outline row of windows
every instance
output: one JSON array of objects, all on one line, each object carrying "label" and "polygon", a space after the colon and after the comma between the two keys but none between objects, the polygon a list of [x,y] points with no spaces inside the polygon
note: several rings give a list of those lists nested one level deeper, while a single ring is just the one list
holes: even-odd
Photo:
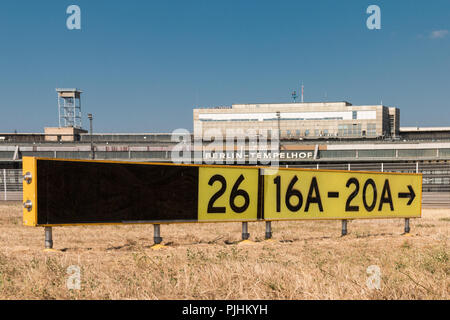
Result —
[{"label": "row of windows", "polygon": [[[363,135],[372,136],[376,136],[376,124],[369,123],[367,127],[367,132],[362,131],[362,124],[350,124],[338,125],[338,136],[365,136]],[[321,129],[306,129],[302,132],[299,128],[295,130],[280,130],[280,136],[288,136],[292,137],[295,136],[299,137],[303,135],[304,137],[312,136],[316,137],[323,136],[329,136],[330,134],[328,129],[319,130]],[[271,130],[268,130],[268,136],[271,136]]]},{"label": "row of windows", "polygon": [[338,135],[341,136],[360,136],[362,135],[362,131],[361,128],[362,128],[361,124],[343,124],[339,125],[338,126]]},{"label": "row of windows", "polygon": [[[327,129],[322,130],[316,129],[313,131],[309,129],[305,129],[304,131],[297,129],[295,130],[289,130],[283,131],[285,130],[280,130],[280,136],[297,137],[304,136],[306,137],[311,136],[317,137],[322,136],[329,136],[329,130]],[[271,136],[272,131],[268,129],[268,136]]]}]

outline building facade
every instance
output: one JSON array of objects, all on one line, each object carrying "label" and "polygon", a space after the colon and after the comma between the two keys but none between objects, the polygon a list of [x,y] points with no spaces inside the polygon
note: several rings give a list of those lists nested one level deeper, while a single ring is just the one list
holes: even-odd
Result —
[{"label": "building facade", "polygon": [[198,109],[193,109],[193,117],[194,135],[203,137],[208,136],[208,132],[219,131],[225,136],[227,130],[241,131],[245,133],[249,130],[256,130],[259,134],[271,136],[278,130],[281,139],[309,139],[338,137],[343,138],[362,138],[395,137],[399,135],[400,112],[398,108],[379,105],[355,106],[347,102],[322,102],[320,103],[283,103],[261,104],[234,104],[230,107],[222,107]]}]

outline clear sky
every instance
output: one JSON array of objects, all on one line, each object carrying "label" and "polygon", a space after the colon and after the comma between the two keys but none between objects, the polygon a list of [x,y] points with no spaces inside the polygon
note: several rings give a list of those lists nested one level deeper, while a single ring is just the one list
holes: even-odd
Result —
[{"label": "clear sky", "polygon": [[[137,0],[117,1],[47,0],[43,1],[1,0],[0,8],[0,132],[43,132],[43,126],[56,126],[58,122],[56,87],[75,87],[83,90],[82,102],[84,127],[88,127],[87,113],[94,113],[94,132],[170,132],[178,127],[192,130],[192,109],[237,103],[291,102],[291,91],[299,89],[302,80],[305,86],[305,101],[348,101],[354,104],[382,104],[401,108],[401,126],[450,126],[450,0],[419,1],[399,0],[394,1],[256,0],[169,0],[151,1]],[[81,30],[70,30],[66,27],[67,7],[76,3],[81,9]],[[366,8],[373,3],[381,8],[381,30],[368,30]]]}]

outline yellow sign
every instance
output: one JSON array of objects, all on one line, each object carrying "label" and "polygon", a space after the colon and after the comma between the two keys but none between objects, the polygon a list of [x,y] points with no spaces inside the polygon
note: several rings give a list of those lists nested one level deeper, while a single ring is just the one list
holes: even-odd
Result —
[{"label": "yellow sign", "polygon": [[265,169],[264,182],[264,220],[325,219],[389,218],[421,217],[422,180],[422,176],[417,174],[345,172],[326,170],[284,169],[275,170],[271,169]]},{"label": "yellow sign", "polygon": [[251,168],[199,167],[198,196],[198,221],[257,221],[258,197],[258,180],[259,170],[256,168]]},{"label": "yellow sign", "polygon": [[[29,226],[47,226],[93,224],[202,222],[215,222],[279,220],[331,219],[390,218],[415,218],[421,216],[422,187],[422,174],[417,174],[295,169],[279,169],[256,167],[185,165],[87,160],[76,160],[23,157],[23,224]],[[145,202],[153,204],[151,210],[142,209]],[[88,192],[77,192],[83,187]]]}]

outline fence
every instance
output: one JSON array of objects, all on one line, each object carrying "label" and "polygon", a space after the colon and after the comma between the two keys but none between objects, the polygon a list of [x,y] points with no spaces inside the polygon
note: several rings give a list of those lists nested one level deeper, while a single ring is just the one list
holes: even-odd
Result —
[{"label": "fence", "polygon": [[[368,171],[423,173],[423,203],[424,207],[450,207],[450,163],[419,163],[351,163],[321,164],[323,163],[294,165],[288,167],[297,167],[315,169],[330,169],[345,170]],[[0,200],[13,201],[22,200],[22,169],[0,169]]]},{"label": "fence", "polygon": [[22,200],[22,196],[23,188],[22,183],[23,179],[22,174],[22,169],[0,169],[0,200],[7,201],[13,200],[17,201],[18,200]]}]

